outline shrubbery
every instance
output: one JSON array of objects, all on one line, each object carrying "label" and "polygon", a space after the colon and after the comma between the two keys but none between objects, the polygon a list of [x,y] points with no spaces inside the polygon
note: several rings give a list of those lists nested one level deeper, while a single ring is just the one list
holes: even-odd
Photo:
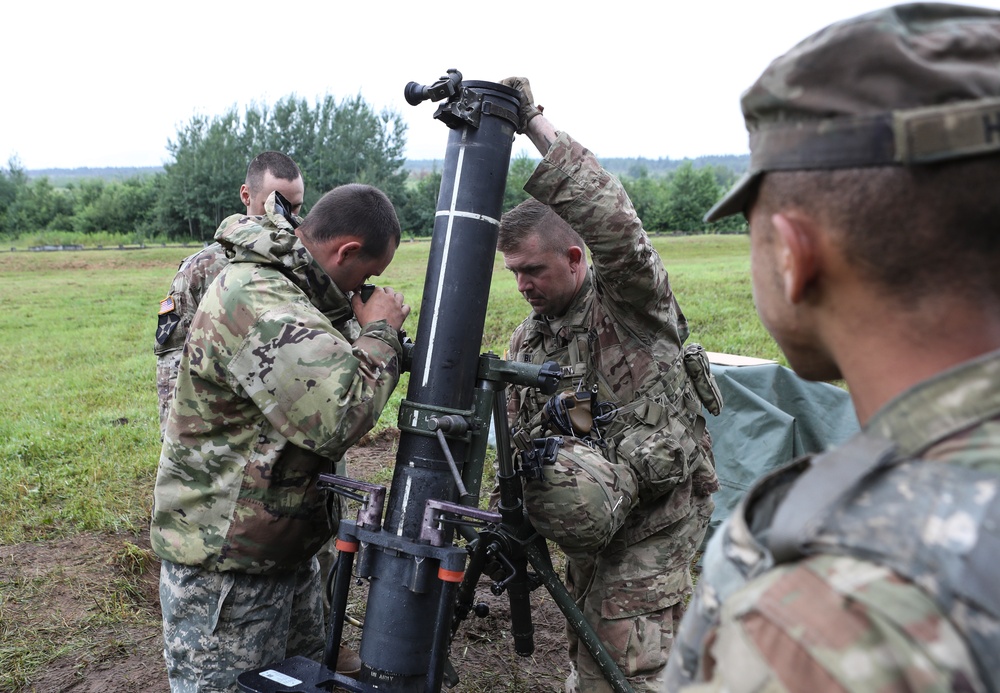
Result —
[{"label": "shrubbery", "polygon": [[[438,170],[411,175],[403,168],[406,127],[397,113],[386,109],[378,113],[359,96],[337,102],[329,95],[313,104],[290,96],[271,106],[253,105],[240,112],[234,107],[214,119],[198,115],[178,130],[177,137],[166,144],[173,159],[161,173],[114,180],[87,179],[56,188],[46,176],[32,180],[16,157],[0,170],[0,238],[19,246],[77,244],[86,246],[175,242],[199,243],[211,239],[222,218],[241,210],[237,193],[249,162],[260,151],[272,149],[287,153],[300,165],[306,185],[305,211],[327,190],[348,182],[368,183],[384,190],[395,203],[405,234],[424,237],[432,233],[441,174]],[[735,180],[738,173],[720,164],[698,168],[688,161],[663,175],[650,176],[643,166],[621,178],[649,233],[712,233],[742,231],[746,225],[738,216],[707,226],[700,218]],[[522,188],[536,162],[523,153],[512,159],[503,208],[508,209],[527,197]]]}]

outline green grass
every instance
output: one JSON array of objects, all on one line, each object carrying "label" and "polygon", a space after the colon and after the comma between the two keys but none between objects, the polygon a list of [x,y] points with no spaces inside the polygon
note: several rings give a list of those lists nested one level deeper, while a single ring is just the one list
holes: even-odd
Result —
[{"label": "green grass", "polygon": [[[148,523],[152,486],[160,448],[152,348],[158,302],[165,294],[179,261],[194,249],[173,247],[130,250],[0,254],[0,479],[0,545],[68,535],[84,531],[137,531]],[[654,243],[667,264],[674,287],[691,326],[692,338],[709,350],[779,359],[778,348],[760,325],[753,310],[748,273],[748,245],[746,236],[655,237]],[[502,355],[510,332],[529,312],[497,255],[482,348]],[[429,249],[428,242],[404,242],[380,282],[403,291],[414,310],[406,325],[414,340]],[[402,382],[379,425],[395,425],[399,400],[407,389]]]},{"label": "green grass", "polygon": [[[158,303],[166,291],[178,262],[195,248],[177,248],[39,253],[0,253],[0,476],[0,545],[97,532],[123,531],[121,548],[109,558],[110,576],[82,578],[77,568],[57,565],[43,577],[0,577],[0,690],[18,690],[58,659],[72,656],[83,669],[129,647],[130,628],[138,623],[151,633],[158,633],[157,619],[143,608],[143,577],[156,557],[127,539],[147,527],[152,487],[160,447],[152,347]],[[754,316],[749,286],[747,238],[742,236],[655,237],[695,339],[710,349],[778,359],[778,349]],[[498,255],[494,267],[489,311],[484,331],[483,350],[503,354],[510,332],[529,311]],[[414,310],[405,327],[415,339],[430,243],[403,242],[392,265],[378,281],[403,291]],[[40,607],[68,592],[89,594],[88,610],[63,623]],[[394,426],[406,384],[406,373],[378,427]],[[385,468],[371,481],[389,485],[393,469]],[[508,690],[531,690],[531,682],[512,680]]]},{"label": "green grass", "polygon": [[137,528],[145,522],[159,447],[152,347],[157,303],[165,292],[179,259],[191,249],[12,254],[0,255],[0,473],[6,482],[0,488],[0,544],[91,529],[116,530]]}]

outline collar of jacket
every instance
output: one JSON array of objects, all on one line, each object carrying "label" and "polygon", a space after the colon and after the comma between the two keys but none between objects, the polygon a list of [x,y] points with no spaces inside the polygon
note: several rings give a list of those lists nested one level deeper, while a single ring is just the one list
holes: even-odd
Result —
[{"label": "collar of jacket", "polygon": [[900,456],[909,457],[919,455],[934,444],[976,424],[1000,415],[1000,351],[994,351],[963,363],[920,383],[899,395],[881,408],[868,423],[866,431],[895,442]]},{"label": "collar of jacket", "polygon": [[232,263],[253,263],[274,268],[281,272],[307,295],[312,303],[334,323],[353,317],[353,312],[347,297],[318,264],[301,242],[285,217],[269,212],[261,216],[234,215],[223,222],[216,234],[216,239],[226,247]]}]

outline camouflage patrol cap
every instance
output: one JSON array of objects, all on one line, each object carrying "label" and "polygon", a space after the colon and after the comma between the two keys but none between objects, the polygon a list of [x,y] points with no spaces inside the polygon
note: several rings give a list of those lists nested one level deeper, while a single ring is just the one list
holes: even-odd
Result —
[{"label": "camouflage patrol cap", "polygon": [[836,23],[807,38],[773,62],[743,95],[741,103],[749,135],[751,155],[750,171],[704,216],[707,222],[742,212],[758,180],[767,171],[918,165],[1000,151],[1000,10],[936,3],[918,3],[893,6]]}]

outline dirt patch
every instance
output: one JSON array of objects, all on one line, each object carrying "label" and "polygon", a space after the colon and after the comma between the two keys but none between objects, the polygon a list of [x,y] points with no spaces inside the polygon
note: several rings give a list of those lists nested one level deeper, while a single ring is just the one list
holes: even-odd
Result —
[{"label": "dirt patch", "polygon": [[[158,585],[159,563],[149,549],[148,535],[86,534],[64,539],[0,547],[0,689],[18,691],[70,691],[77,693],[169,692],[162,654]],[[507,595],[493,596],[485,579],[477,593],[477,602],[488,606],[488,615],[467,618],[451,648],[451,660],[461,679],[455,693],[560,691],[567,672],[563,616],[543,587],[531,594],[535,636],[535,653],[526,659],[515,654],[511,637]],[[387,478],[394,466],[398,433],[393,430],[367,439],[350,453],[350,474],[360,479]],[[344,637],[357,641],[361,632],[347,625]],[[56,653],[39,665],[38,652]],[[364,591],[353,590],[351,600],[364,600]]]},{"label": "dirt patch", "polygon": [[[0,606],[2,610],[2,635],[5,651],[1,681],[15,689],[28,691],[121,692],[142,690],[156,693],[169,691],[162,661],[157,590],[158,564],[152,558],[147,538],[128,535],[79,535],[72,538],[2,547],[0,555]],[[33,658],[43,652],[57,653],[51,661],[43,662],[34,674],[20,674],[35,668],[39,662]]]}]

